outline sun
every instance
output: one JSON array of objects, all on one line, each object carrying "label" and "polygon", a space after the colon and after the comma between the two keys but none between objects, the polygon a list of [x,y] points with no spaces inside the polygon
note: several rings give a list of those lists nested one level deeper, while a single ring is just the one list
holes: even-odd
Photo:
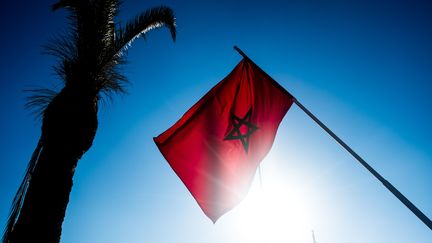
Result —
[{"label": "sun", "polygon": [[312,241],[311,211],[312,203],[303,190],[286,179],[286,175],[282,176],[278,172],[267,173],[266,172],[261,185],[258,172],[248,195],[242,203],[237,207],[236,222],[236,226],[241,238],[249,242],[272,243],[293,242],[300,243],[304,242],[311,243]]}]

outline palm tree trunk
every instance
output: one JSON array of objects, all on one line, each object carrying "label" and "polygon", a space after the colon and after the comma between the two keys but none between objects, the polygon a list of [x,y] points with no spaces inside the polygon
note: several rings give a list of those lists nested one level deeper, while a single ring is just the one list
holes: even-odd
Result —
[{"label": "palm tree trunk", "polygon": [[30,180],[18,218],[8,238],[8,243],[27,243],[31,242],[56,243],[60,242],[61,229],[73,183],[73,175],[78,161],[81,157],[90,147],[93,141],[97,127],[97,105],[96,98],[85,99],[65,89],[54,98],[45,111],[42,127],[42,148]]},{"label": "palm tree trunk", "polygon": [[54,151],[44,148],[42,150],[26,194],[20,213],[19,217],[13,229],[10,239],[10,243],[39,242],[53,243],[60,241],[61,227],[69,199],[69,195],[72,187],[72,179],[77,161],[60,157],[67,157],[58,154]]}]

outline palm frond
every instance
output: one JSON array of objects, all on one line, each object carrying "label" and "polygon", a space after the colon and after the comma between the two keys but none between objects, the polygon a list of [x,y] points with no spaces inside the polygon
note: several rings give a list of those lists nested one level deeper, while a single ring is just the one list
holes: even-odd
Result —
[{"label": "palm frond", "polygon": [[71,59],[76,58],[76,47],[72,37],[68,35],[59,36],[61,35],[55,37],[47,44],[43,46],[43,54],[47,54],[52,55],[60,59],[60,60],[65,59]]},{"label": "palm frond", "polygon": [[27,101],[25,104],[25,108],[31,110],[37,119],[39,119],[42,117],[45,110],[48,105],[52,100],[52,99],[59,93],[55,91],[50,89],[42,88],[35,88],[37,89],[33,89],[25,90],[25,92],[26,92],[32,93],[27,97]]},{"label": "palm frond", "polygon": [[58,62],[53,68],[56,74],[65,82],[67,81],[67,77],[68,71],[70,74],[72,63],[75,63],[78,58],[78,55],[75,42],[74,43],[74,38],[70,36],[70,34],[66,35],[66,34],[62,36],[58,36],[54,38],[47,44],[43,46],[43,54],[51,55],[57,58]]},{"label": "palm frond", "polygon": [[122,73],[120,67],[125,63],[123,54],[131,44],[135,40],[140,37],[144,37],[147,32],[153,29],[165,26],[169,29],[174,41],[176,37],[176,29],[175,18],[173,12],[170,8],[164,6],[153,8],[139,15],[123,27],[118,27],[115,21],[120,3],[120,0],[60,0],[52,6],[53,11],[64,7],[69,11],[70,27],[68,34],[55,38],[49,45],[45,46],[45,52],[58,58],[58,63],[54,68],[55,73],[63,80],[65,81],[65,85],[74,85],[78,82],[87,82],[92,79],[94,83],[85,86],[95,90],[98,94],[99,98],[111,98],[112,95],[118,93],[125,93],[125,87],[128,82],[126,78]]},{"label": "palm frond", "polygon": [[99,94],[99,98],[103,98],[111,100],[114,94],[122,94],[126,93],[126,87],[129,83],[125,75],[123,75],[123,67],[126,63],[126,60],[122,57],[116,56],[104,66],[100,73],[97,84],[97,90]]},{"label": "palm frond", "polygon": [[109,41],[113,41],[115,24],[114,23],[119,10],[119,4],[120,4],[118,0],[95,0],[92,6],[93,12],[92,17],[95,22],[95,26],[97,26],[101,38],[99,38],[105,42],[108,37]]},{"label": "palm frond", "polygon": [[9,238],[13,231],[16,222],[17,222],[28,187],[31,182],[31,177],[35,168],[41,151],[43,146],[42,143],[42,138],[40,138],[37,146],[33,153],[28,165],[26,171],[25,175],[19,187],[13,200],[10,214],[4,232],[2,239],[2,243],[7,243],[10,241]]},{"label": "palm frond", "polygon": [[160,7],[152,8],[136,17],[135,19],[129,22],[122,28],[121,27],[117,30],[115,38],[115,54],[120,55],[128,48],[133,41],[140,37],[145,35],[149,31],[153,29],[158,28],[165,26],[169,29],[172,37],[175,42],[176,36],[176,28],[175,17],[173,12],[171,8],[163,6]]},{"label": "palm frond", "polygon": [[82,0],[59,0],[58,2],[54,3],[51,7],[53,11],[55,11],[61,8],[76,8],[81,5],[84,1]]},{"label": "palm frond", "polygon": [[73,29],[75,29],[78,27],[78,23],[81,19],[82,21],[82,16],[86,9],[88,9],[89,0],[59,0],[59,1],[55,3],[51,6],[51,10],[56,11],[60,9],[64,9],[68,10],[70,14],[68,17],[70,24]]}]

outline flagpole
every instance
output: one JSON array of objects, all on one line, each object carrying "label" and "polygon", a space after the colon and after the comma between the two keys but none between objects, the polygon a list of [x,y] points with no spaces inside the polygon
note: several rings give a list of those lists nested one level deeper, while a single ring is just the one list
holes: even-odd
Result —
[{"label": "flagpole", "polygon": [[323,129],[344,148],[362,165],[373,175],[395,196],[423,222],[427,226],[432,230],[432,221],[424,214],[409,200],[393,186],[390,182],[385,179],[373,168],[344,142],[317,118],[306,108],[296,99],[294,97],[294,102],[313,120]]},{"label": "flagpole", "polygon": [[[389,182],[385,179],[373,168],[361,157],[342,140],[305,107],[292,95],[284,89],[286,92],[293,97],[294,103],[314,121],[324,130],[335,140],[348,152],[363,166],[376,178],[397,198],[413,213],[427,226],[432,230],[432,221],[420,210],[409,200],[400,192]],[[233,47],[237,52],[256,66],[258,67],[245,53],[236,46]]]}]

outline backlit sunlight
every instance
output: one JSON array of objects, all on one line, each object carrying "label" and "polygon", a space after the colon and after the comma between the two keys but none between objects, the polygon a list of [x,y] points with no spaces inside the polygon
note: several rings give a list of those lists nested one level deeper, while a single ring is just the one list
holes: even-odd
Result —
[{"label": "backlit sunlight", "polygon": [[249,242],[281,243],[284,242],[309,243],[313,242],[312,238],[311,213],[313,204],[302,186],[290,180],[281,172],[273,171],[269,170],[264,172],[265,166],[262,170],[262,184],[260,182],[258,170],[254,182],[248,195],[242,203],[237,207],[236,220],[236,226],[241,238]]}]

